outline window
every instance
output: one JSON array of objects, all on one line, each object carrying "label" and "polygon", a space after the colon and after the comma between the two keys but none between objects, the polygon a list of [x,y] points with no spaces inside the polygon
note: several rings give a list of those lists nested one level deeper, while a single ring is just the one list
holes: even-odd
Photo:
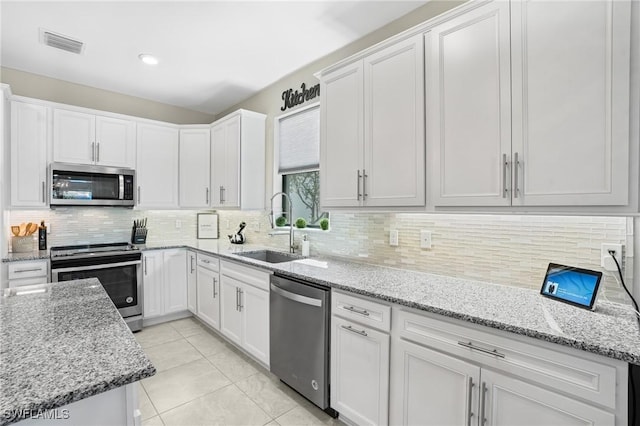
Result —
[{"label": "window", "polygon": [[[319,147],[319,105],[315,104],[289,113],[276,118],[276,140],[275,146],[277,151],[275,156],[277,174],[274,180],[275,191],[281,190],[289,195],[292,205],[292,218],[286,218],[288,226],[299,217],[305,219],[308,227],[319,227],[319,220],[329,215],[320,211]],[[282,211],[288,212],[288,200],[282,196]]]}]

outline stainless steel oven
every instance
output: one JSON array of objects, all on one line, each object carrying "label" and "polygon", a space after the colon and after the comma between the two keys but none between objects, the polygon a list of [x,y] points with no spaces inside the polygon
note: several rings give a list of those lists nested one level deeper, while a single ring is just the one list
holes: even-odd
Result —
[{"label": "stainless steel oven", "polygon": [[142,329],[142,308],[143,304],[141,256],[141,252],[138,248],[127,243],[116,243],[112,244],[101,244],[81,246],[51,247],[51,267],[52,281],[56,282],[90,278],[98,278],[118,310],[131,329],[137,331]]}]

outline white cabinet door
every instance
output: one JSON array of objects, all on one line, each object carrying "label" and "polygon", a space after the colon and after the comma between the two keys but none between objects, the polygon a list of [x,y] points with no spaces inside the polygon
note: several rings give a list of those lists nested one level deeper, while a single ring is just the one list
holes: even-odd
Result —
[{"label": "white cabinet door", "polygon": [[198,301],[197,280],[196,255],[193,251],[187,251],[187,306],[188,310],[194,314],[194,315],[198,315],[198,306],[197,299]]},{"label": "white cabinet door", "polygon": [[419,35],[400,42],[364,58],[364,133],[363,198],[366,206],[425,206],[424,73],[424,58],[423,37]]},{"label": "white cabinet door", "polygon": [[513,151],[519,162],[514,171],[515,205],[626,205],[628,201],[629,145],[630,1],[603,1],[513,1],[511,22],[513,109]]},{"label": "white cabinet door", "polygon": [[198,316],[205,322],[218,331],[220,328],[220,294],[219,273],[202,267],[197,267],[197,279],[198,297],[197,301],[198,307]]},{"label": "white cabinet door", "polygon": [[220,293],[221,297],[220,302],[220,331],[230,340],[240,346],[242,345],[242,314],[240,310],[240,296],[239,292],[242,287],[242,282],[221,274],[220,279]]},{"label": "white cabinet door", "polygon": [[363,64],[359,61],[322,77],[321,82],[323,92],[321,104],[320,183],[321,206],[326,207],[344,207],[359,206],[362,197],[361,182],[362,178],[364,143],[363,131],[364,127],[363,110]]},{"label": "white cabinet door", "polygon": [[269,292],[246,284],[242,286],[240,296],[240,310],[242,314],[242,333],[243,347],[246,351],[265,364],[269,365],[270,356],[269,303]]},{"label": "white cabinet door", "polygon": [[509,170],[507,165],[511,158],[511,124],[509,14],[509,2],[498,1],[482,6],[435,27],[425,35],[427,100],[427,137],[432,199],[435,206],[494,206],[511,205]]},{"label": "white cabinet door", "polygon": [[[390,425],[419,425],[430,426],[478,424],[478,389],[480,381],[480,368],[451,356],[425,348],[398,338],[394,338],[391,357],[391,378]],[[531,417],[521,416],[520,421],[529,421]]]},{"label": "white cabinet door", "polygon": [[331,406],[355,424],[388,425],[389,387],[389,335],[373,329],[333,316],[331,322]]},{"label": "white cabinet door", "polygon": [[213,207],[240,207],[240,167],[241,115],[236,115],[215,125],[211,131],[211,162],[213,171],[211,186]]},{"label": "white cabinet door", "polygon": [[187,285],[186,262],[186,251],[183,249],[175,249],[173,250],[165,250],[163,254],[163,263],[162,267],[163,271],[164,295],[164,314],[187,310]]},{"label": "white cabinet door", "polygon": [[163,262],[163,251],[150,251],[143,253],[143,318],[150,318],[162,315],[164,311],[164,297],[163,270],[162,266]]},{"label": "white cabinet door", "polygon": [[138,185],[137,204],[139,208],[178,208],[178,168],[179,164],[178,129],[171,126],[165,126],[142,123],[137,124],[137,160],[136,177]]},{"label": "white cabinet door", "polygon": [[615,425],[615,415],[589,405],[504,375],[483,368],[482,373],[481,397],[480,409],[487,421],[480,424],[493,425],[517,426],[580,425]]},{"label": "white cabinet door", "polygon": [[210,131],[207,127],[206,129],[180,129],[179,156],[180,160],[179,171],[179,186],[180,206],[193,208],[208,207],[210,203]]},{"label": "white cabinet door", "polygon": [[135,122],[111,117],[96,116],[95,121],[96,140],[95,155],[95,160],[96,164],[115,167],[135,168],[136,143]]},{"label": "white cabinet door", "polygon": [[54,109],[53,114],[53,160],[59,162],[88,164],[92,164],[95,160],[96,147],[95,142],[95,115],[80,112],[61,109]]},{"label": "white cabinet door", "polygon": [[50,116],[50,108],[43,106],[16,101],[11,103],[11,206],[16,207],[47,207],[47,192],[46,188],[47,174],[47,149],[49,129],[48,121]]}]

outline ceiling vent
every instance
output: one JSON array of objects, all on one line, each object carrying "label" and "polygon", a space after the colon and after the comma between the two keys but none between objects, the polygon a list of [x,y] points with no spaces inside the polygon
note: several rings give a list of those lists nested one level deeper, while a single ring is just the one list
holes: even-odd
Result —
[{"label": "ceiling vent", "polygon": [[76,54],[81,54],[84,48],[84,43],[78,40],[73,39],[69,37],[40,28],[40,41],[44,44],[51,47],[59,49]]}]

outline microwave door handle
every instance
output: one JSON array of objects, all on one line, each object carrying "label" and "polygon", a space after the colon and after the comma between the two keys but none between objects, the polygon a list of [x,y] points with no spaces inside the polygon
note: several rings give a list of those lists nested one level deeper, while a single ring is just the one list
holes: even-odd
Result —
[{"label": "microwave door handle", "polygon": [[52,272],[58,273],[63,272],[70,272],[92,270],[103,269],[141,264],[143,262],[140,260],[134,261],[115,263],[97,265],[93,265],[80,267],[56,268],[52,268]]},{"label": "microwave door handle", "polygon": [[119,177],[119,199],[122,200],[124,199],[124,175],[120,174]]}]

